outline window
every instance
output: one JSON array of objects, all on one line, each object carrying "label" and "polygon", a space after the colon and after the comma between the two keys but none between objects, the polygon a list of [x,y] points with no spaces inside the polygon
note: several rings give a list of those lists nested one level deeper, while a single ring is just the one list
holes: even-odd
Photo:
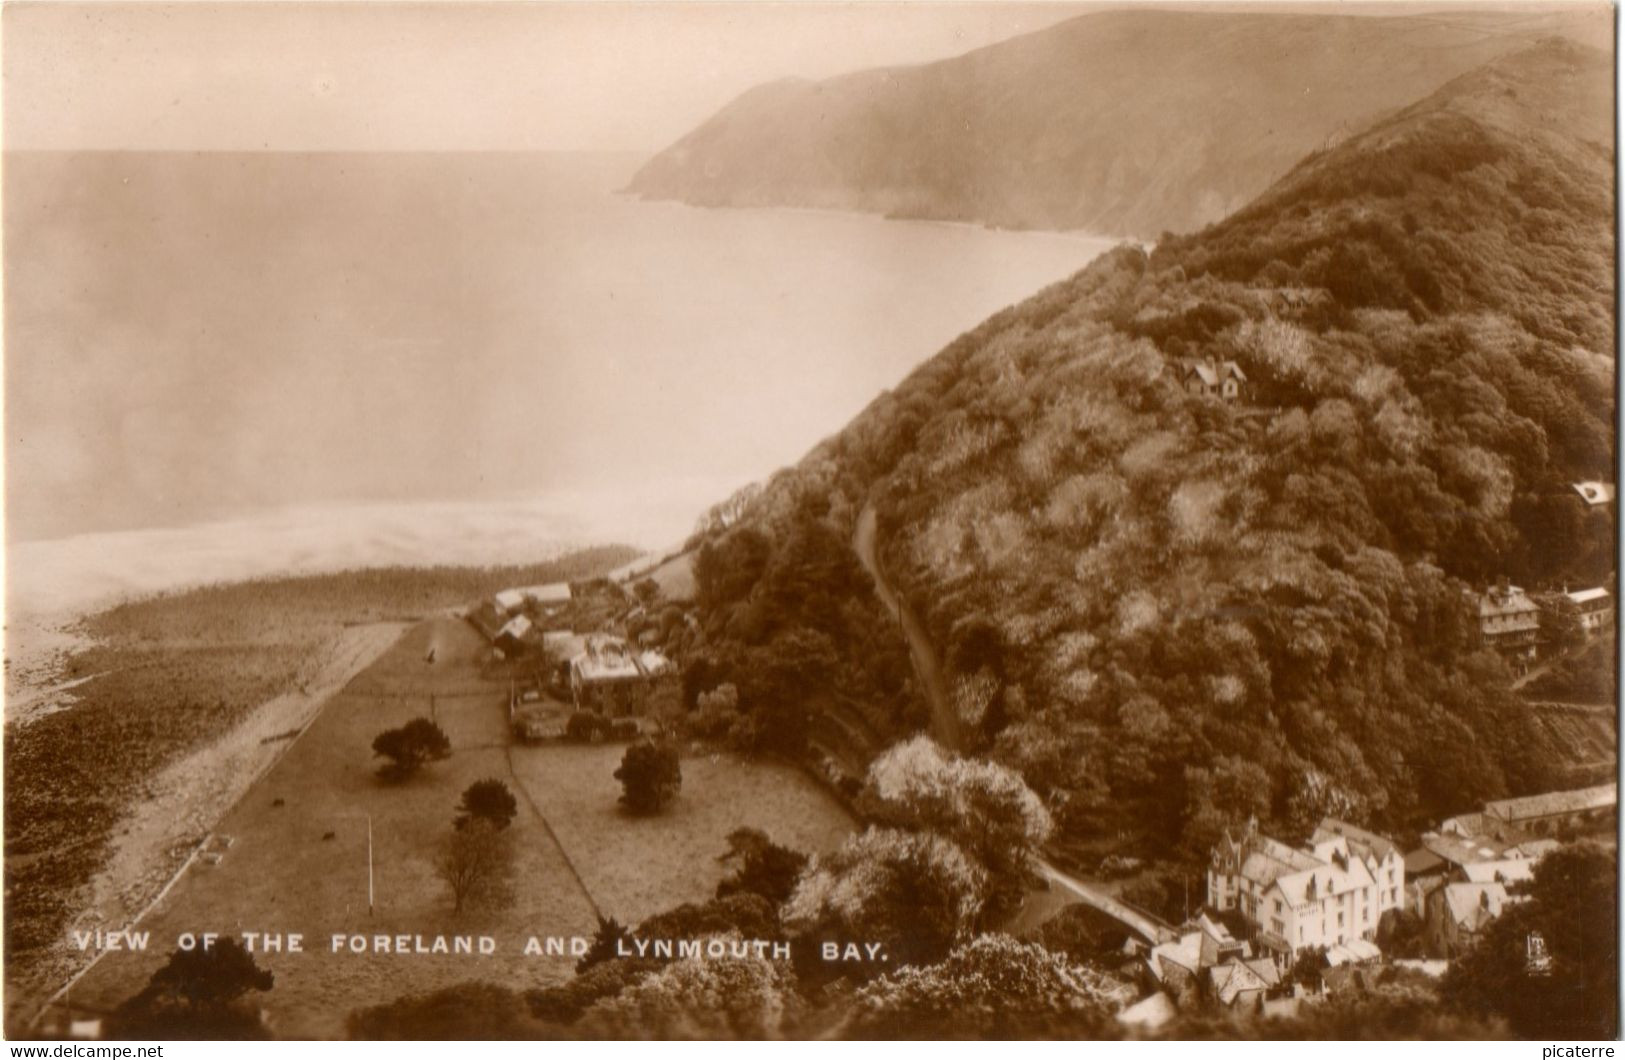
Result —
[{"label": "window", "polygon": [[1279,914],[1283,912],[1283,905],[1280,899],[1275,899],[1273,904],[1275,913]]},{"label": "window", "polygon": [[1344,913],[1339,912],[1337,918],[1338,927],[1340,928],[1344,927],[1345,921]]}]

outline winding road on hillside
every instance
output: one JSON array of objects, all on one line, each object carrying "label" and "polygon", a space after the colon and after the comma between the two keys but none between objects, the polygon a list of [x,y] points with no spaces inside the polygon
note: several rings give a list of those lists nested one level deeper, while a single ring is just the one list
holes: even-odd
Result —
[{"label": "winding road on hillside", "polygon": [[931,710],[933,737],[942,745],[956,752],[962,749],[959,719],[948,697],[946,686],[934,648],[923,626],[893,587],[888,584],[880,569],[877,552],[877,520],[874,506],[867,503],[859,516],[854,533],[854,548],[860,561],[875,583],[876,591],[882,602],[898,621],[909,647],[913,666]]},{"label": "winding road on hillside", "polygon": [[[922,624],[896,590],[884,579],[877,556],[877,514],[872,503],[866,503],[857,520],[852,543],[858,558],[875,583],[877,596],[898,621],[908,644],[913,665],[931,710],[933,737],[945,747],[959,754],[963,751],[959,721],[951,703],[936,651]],[[1172,940],[1176,933],[1169,927],[1055,867],[1047,858],[1035,858],[1034,869],[1052,886],[1059,887],[1080,902],[1108,916],[1154,944]]]}]

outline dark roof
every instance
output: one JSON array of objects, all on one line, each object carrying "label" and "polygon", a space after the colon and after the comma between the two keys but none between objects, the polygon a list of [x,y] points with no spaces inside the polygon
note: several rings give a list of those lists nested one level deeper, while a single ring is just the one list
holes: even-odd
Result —
[{"label": "dark roof", "polygon": [[1193,373],[1199,376],[1206,385],[1211,386],[1217,385],[1221,380],[1233,377],[1242,382],[1248,381],[1246,375],[1235,361],[1213,362],[1209,361],[1193,361],[1186,364],[1182,377],[1187,378]]},{"label": "dark roof", "polygon": [[1321,832],[1343,837],[1352,843],[1366,847],[1380,861],[1386,860],[1389,854],[1397,851],[1397,847],[1387,838],[1336,818],[1326,817],[1320,822],[1317,831],[1317,840]]}]

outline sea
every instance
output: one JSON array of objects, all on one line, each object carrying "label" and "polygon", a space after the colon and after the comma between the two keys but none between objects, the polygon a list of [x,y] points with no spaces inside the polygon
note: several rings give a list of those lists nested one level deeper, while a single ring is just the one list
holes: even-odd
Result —
[{"label": "sea", "polygon": [[80,611],[145,593],[253,576],[386,564],[527,562],[582,544],[620,542],[653,549],[682,540],[706,506],[796,460],[920,362],[993,312],[1077,271],[1114,242],[1080,233],[1017,232],[826,211],[704,208],[640,200],[620,192],[642,159],[630,154],[9,152],[4,157],[7,618]]}]

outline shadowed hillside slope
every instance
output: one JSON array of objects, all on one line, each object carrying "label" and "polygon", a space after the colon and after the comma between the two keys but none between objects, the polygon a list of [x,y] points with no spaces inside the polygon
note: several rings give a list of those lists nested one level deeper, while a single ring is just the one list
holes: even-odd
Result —
[{"label": "shadowed hillside slope", "polygon": [[[1328,812],[1398,830],[1552,782],[1558,755],[1511,692],[1506,664],[1480,642],[1470,588],[1504,575],[1525,586],[1599,583],[1612,570],[1612,513],[1584,506],[1569,483],[1612,476],[1614,405],[1612,67],[1606,55],[1554,39],[1491,62],[1295,168],[1255,202],[1219,224],[1146,253],[1126,246],[961,337],[760,493],[730,530],[711,533],[699,565],[710,649],[690,673],[696,694],[790,645],[811,690],[838,688],[891,736],[924,727],[918,697],[874,632],[891,628],[866,578],[839,553],[866,505],[877,509],[880,563],[926,625],[941,657],[965,748],[1016,765],[1047,798],[1067,841],[1202,857],[1221,827],[1253,814],[1287,835]],[[1184,368],[1208,359],[1236,362],[1248,379],[1239,403],[1186,390]],[[743,712],[770,709],[742,695]]]},{"label": "shadowed hillside slope", "polygon": [[788,80],[755,87],[655,158],[632,180],[630,191],[710,206],[790,205],[853,209],[894,215],[1147,236],[1212,223],[1253,198],[1302,157],[1437,89],[1444,81],[1546,34],[1564,33],[1603,47],[1612,37],[1611,12],[1601,6],[1539,13],[1454,13],[1401,18],[1142,10],[1098,13],[941,62],[911,67],[875,69],[818,82]]}]

